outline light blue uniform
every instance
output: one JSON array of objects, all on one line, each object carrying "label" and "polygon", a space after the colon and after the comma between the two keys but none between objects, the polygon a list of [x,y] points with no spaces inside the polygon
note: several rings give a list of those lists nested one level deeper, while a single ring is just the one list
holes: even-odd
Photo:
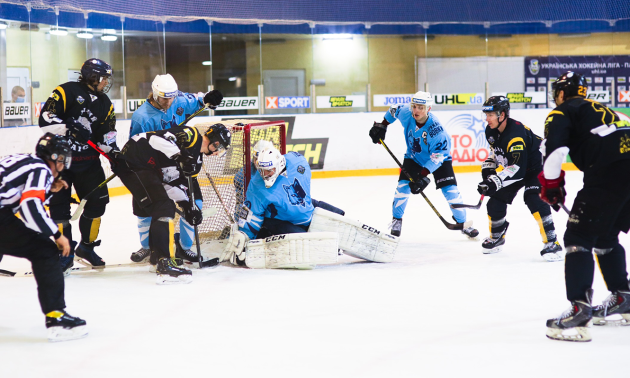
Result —
[{"label": "light blue uniform", "polygon": [[314,208],[310,195],[311,183],[311,169],[305,157],[295,152],[291,152],[284,155],[286,160],[286,173],[280,174],[271,188],[266,188],[263,180],[259,173],[255,173],[248,186],[245,202],[245,206],[241,212],[239,219],[239,229],[247,234],[251,239],[255,238],[260,230],[264,218],[269,218],[287,221],[293,224],[306,227],[310,224]]},{"label": "light blue uniform", "polygon": [[[134,112],[131,120],[130,137],[144,132],[164,130],[176,126],[203,106],[203,97],[198,97],[192,94],[186,93],[179,91],[172,104],[166,112],[155,107],[148,101],[144,103]],[[185,250],[192,249],[194,234],[194,228],[190,225],[181,216],[180,221],[180,245]],[[138,229],[142,248],[149,249],[149,229],[151,221],[151,217],[138,217]],[[202,199],[195,200],[197,206],[202,209]]]},{"label": "light blue uniform", "polygon": [[[451,141],[450,136],[433,113],[429,112],[427,122],[419,129],[410,109],[409,105],[393,105],[386,113],[384,118],[390,123],[399,120],[403,127],[407,149],[405,155],[405,159],[411,159],[432,173],[440,167],[444,161],[451,161]],[[411,192],[408,180],[399,180],[393,203],[393,217],[402,219]],[[464,203],[461,195],[456,185],[449,185],[440,189],[449,204]],[[466,222],[466,212],[462,209],[451,209],[454,217],[458,223]]]}]

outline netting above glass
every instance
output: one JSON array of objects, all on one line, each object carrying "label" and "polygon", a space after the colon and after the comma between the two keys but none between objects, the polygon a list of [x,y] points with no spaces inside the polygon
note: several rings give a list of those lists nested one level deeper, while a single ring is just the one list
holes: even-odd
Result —
[{"label": "netting above glass", "polygon": [[[0,0],[0,5],[11,5],[34,10],[53,12],[56,7],[60,12],[98,14],[142,20],[180,22],[202,20],[233,24],[260,24],[293,25],[299,24],[326,25],[360,24],[375,25],[422,25],[426,28],[436,25],[473,24],[487,29],[495,25],[527,23],[541,23],[550,28],[556,23],[573,21],[594,22],[592,26],[599,29],[603,26],[627,28],[630,24],[630,1],[610,0],[595,1],[589,0],[531,0],[527,2],[487,0],[453,0],[447,1],[357,0],[267,0],[263,1],[239,0],[224,1],[210,0],[163,1],[151,0],[136,1],[120,0],[38,0],[34,1],[14,0]],[[3,18],[14,15],[23,16],[24,11],[16,10],[5,6],[1,8]]]}]

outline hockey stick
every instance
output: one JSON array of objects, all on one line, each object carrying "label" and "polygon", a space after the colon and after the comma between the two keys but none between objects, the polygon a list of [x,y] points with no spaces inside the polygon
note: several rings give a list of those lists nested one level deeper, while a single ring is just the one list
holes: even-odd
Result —
[{"label": "hockey stick", "polygon": [[87,200],[91,195],[104,186],[109,182],[116,177],[116,174],[112,174],[112,175],[105,180],[105,181],[100,184],[83,198],[81,200],[79,205],[72,216],[70,220],[72,221],[76,221],[80,217],[87,202]]},{"label": "hockey stick", "polygon": [[[203,267],[202,262],[202,257],[200,247],[200,243],[198,229],[197,225],[194,225],[194,230],[196,246],[198,257],[199,268],[201,269]],[[192,206],[196,206],[193,185],[193,180],[192,175],[187,176],[189,191],[189,199]],[[184,170],[183,164],[180,163],[180,167],[183,172]]]},{"label": "hockey stick", "polygon": [[570,210],[563,204],[565,203],[561,203],[559,204],[562,209],[568,214],[566,215],[570,215]]},{"label": "hockey stick", "polygon": [[481,206],[484,199],[485,195],[481,195],[481,197],[478,204],[476,205],[456,204],[452,204],[449,206],[453,209],[463,208],[474,209],[479,209]]},{"label": "hockey stick", "polygon": [[[437,210],[433,205],[426,195],[421,190],[420,193],[425,200],[446,227],[451,230],[463,230],[466,223],[461,223],[453,224],[446,221]],[[409,173],[404,169],[402,165],[396,157],[392,152],[387,146],[381,138],[380,142],[390,155],[393,158],[400,168],[403,174],[408,178],[410,182],[414,183],[415,182]]]},{"label": "hockey stick", "polygon": [[214,182],[210,175],[206,172],[205,173],[211,184],[218,198],[222,205],[225,212],[229,219],[232,223],[236,223],[233,217],[229,212]]},{"label": "hockey stick", "polygon": [[178,124],[178,126],[182,126],[187,124],[186,123],[190,121],[191,119],[195,117],[202,112],[208,109],[208,106],[204,104],[204,106],[188,117],[185,120]]},{"label": "hockey stick", "polygon": [[9,270],[0,269],[0,276],[5,276],[12,277],[16,276],[16,272],[8,271]]}]

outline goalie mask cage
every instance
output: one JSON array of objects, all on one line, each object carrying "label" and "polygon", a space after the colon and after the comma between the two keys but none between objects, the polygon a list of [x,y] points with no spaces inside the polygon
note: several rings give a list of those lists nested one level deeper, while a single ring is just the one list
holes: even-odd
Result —
[{"label": "goalie mask cage", "polygon": [[[218,211],[214,215],[205,219],[198,227],[199,237],[202,244],[206,241],[224,239],[229,236],[232,223],[238,221],[241,207],[244,201],[247,187],[256,168],[252,166],[253,148],[260,139],[270,141],[282,154],[286,154],[286,133],[284,121],[275,121],[271,122],[248,119],[235,119],[216,122],[200,123],[194,126],[203,134],[211,126],[220,123],[227,127],[232,134],[231,145],[224,156],[203,156],[203,166],[197,178],[203,197],[203,209],[214,208]],[[179,229],[178,220],[176,224]]]}]

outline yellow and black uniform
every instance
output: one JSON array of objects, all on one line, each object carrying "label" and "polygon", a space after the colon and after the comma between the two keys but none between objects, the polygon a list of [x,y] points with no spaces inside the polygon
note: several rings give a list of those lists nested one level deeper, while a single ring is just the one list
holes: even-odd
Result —
[{"label": "yellow and black uniform", "polygon": [[[68,82],[55,88],[43,107],[39,120],[42,131],[65,135],[68,129],[80,130],[90,140],[107,152],[116,149],[116,119],[112,103],[106,94],[91,89],[83,82]],[[69,222],[71,216],[70,209],[72,185],[75,189],[80,200],[105,180],[105,175],[99,158],[100,154],[86,143],[70,137],[72,152],[72,167],[63,171],[60,177],[67,182],[70,187],[53,194],[50,203],[51,216],[59,226],[65,236],[72,240],[71,226]],[[106,205],[109,201],[108,189],[104,185],[100,190],[89,197],[79,223],[82,245],[93,249],[100,227],[100,217],[104,214]]]},{"label": "yellow and black uniform", "polygon": [[[115,170],[123,183],[133,195],[133,212],[136,216],[152,218],[149,233],[149,247],[160,258],[175,257],[173,235],[174,231],[175,201],[185,209],[191,207],[188,201],[188,183],[186,174],[196,177],[202,166],[201,148],[203,137],[196,128],[181,126],[174,126],[169,129],[137,134],[126,143],[122,150],[121,158]],[[179,163],[186,155],[191,169],[185,174],[182,170]],[[196,199],[202,199],[201,192],[196,179],[192,179]]]},{"label": "yellow and black uniform", "polygon": [[504,131],[500,134],[497,129],[486,128],[486,136],[492,153],[490,159],[494,159],[497,166],[502,166],[504,170],[497,174],[500,180],[500,188],[493,194],[487,204],[488,214],[492,238],[497,238],[501,236],[508,225],[506,218],[508,204],[512,204],[513,199],[521,188],[525,188],[523,195],[525,203],[534,217],[539,226],[543,243],[556,242],[555,228],[551,214],[550,206],[539,198],[540,186],[537,176],[542,171],[542,157],[539,150],[542,139],[519,121],[508,117]]},{"label": "yellow and black uniform", "polygon": [[570,301],[585,300],[585,293],[592,285],[594,272],[593,251],[596,255],[603,276],[609,291],[628,290],[625,255],[625,249],[619,244],[618,237],[620,230],[627,233],[630,228],[630,122],[620,120],[617,114],[601,104],[581,97],[570,98],[550,112],[545,122],[545,152],[544,175],[548,180],[560,176],[562,163],[567,152],[577,168],[584,172],[584,186],[578,193],[571,210],[564,239],[566,252],[565,273],[567,297]]}]

